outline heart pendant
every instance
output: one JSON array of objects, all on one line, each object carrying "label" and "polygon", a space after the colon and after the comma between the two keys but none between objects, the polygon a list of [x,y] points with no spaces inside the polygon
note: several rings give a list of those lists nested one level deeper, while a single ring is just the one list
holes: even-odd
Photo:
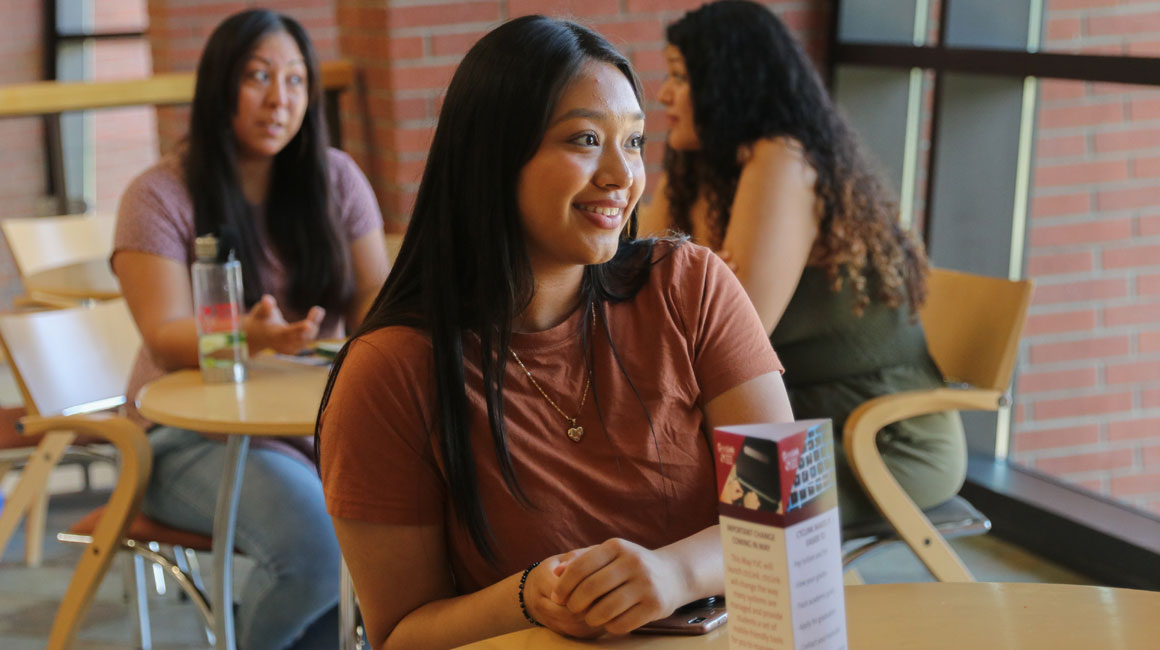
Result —
[{"label": "heart pendant", "polygon": [[576,426],[568,429],[567,434],[568,438],[574,442],[579,443],[583,437],[584,433],[584,430],[582,426]]}]

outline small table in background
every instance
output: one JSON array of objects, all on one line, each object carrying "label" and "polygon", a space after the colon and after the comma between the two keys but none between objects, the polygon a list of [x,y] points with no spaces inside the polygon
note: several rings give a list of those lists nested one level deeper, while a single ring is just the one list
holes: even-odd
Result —
[{"label": "small table in background", "polygon": [[[1055,650],[1077,648],[1107,650],[1154,650],[1160,646],[1160,592],[1087,586],[1028,583],[904,583],[845,587],[849,650]],[[708,635],[693,637],[672,637],[637,635],[591,641],[570,640],[544,629],[525,630],[461,647],[465,650],[729,650],[727,626]]]},{"label": "small table in background", "polygon": [[23,279],[25,290],[30,294],[40,293],[62,298],[79,299],[107,300],[120,297],[121,290],[116,277],[112,271],[107,258],[100,258],[47,269],[27,275]]}]

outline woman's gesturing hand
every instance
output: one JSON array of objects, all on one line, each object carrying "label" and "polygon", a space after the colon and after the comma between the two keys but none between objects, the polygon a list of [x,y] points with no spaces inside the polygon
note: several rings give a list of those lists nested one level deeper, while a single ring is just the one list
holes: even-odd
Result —
[{"label": "woman's gesturing hand", "polygon": [[582,638],[593,638],[604,633],[603,628],[591,626],[585,622],[583,614],[578,615],[567,608],[553,601],[550,597],[559,581],[560,569],[570,560],[584,551],[570,551],[570,552],[550,557],[542,562],[529,573],[524,588],[524,596],[525,606],[529,615],[546,627],[564,635]]},{"label": "woman's gesturing hand", "polygon": [[245,317],[244,326],[251,351],[256,352],[270,347],[279,353],[294,354],[310,346],[316,338],[325,315],[325,310],[318,306],[312,307],[304,319],[291,323],[287,323],[273,296],[266,294],[253,306]]},{"label": "woman's gesturing hand", "polygon": [[680,581],[681,569],[663,550],[653,551],[623,539],[614,538],[580,553],[557,569],[560,575],[551,599],[577,616],[582,616],[585,623],[593,628],[602,628],[613,634],[625,634],[649,622],[669,615],[683,602],[684,588]]}]

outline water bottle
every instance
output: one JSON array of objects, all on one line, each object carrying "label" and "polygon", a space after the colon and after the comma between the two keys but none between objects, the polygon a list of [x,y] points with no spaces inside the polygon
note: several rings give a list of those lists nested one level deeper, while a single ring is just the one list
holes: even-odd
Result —
[{"label": "water bottle", "polygon": [[229,382],[245,381],[248,350],[242,319],[244,308],[241,264],[234,257],[234,250],[220,251],[218,238],[212,234],[195,238],[195,260],[191,268],[198,339],[199,364],[203,380],[208,383]]}]

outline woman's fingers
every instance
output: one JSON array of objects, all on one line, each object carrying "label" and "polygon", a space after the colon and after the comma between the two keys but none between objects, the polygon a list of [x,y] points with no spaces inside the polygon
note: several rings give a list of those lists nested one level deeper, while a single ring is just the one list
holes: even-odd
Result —
[{"label": "woman's fingers", "polygon": [[650,615],[646,607],[638,604],[631,607],[624,611],[619,615],[603,624],[607,632],[614,634],[627,634],[647,623],[663,616]]},{"label": "woman's fingers", "polygon": [[558,581],[557,569],[575,555],[575,551],[565,554],[549,557],[528,574],[524,587],[524,597],[525,607],[530,615],[541,624],[559,633],[584,638],[597,636],[604,631],[599,628],[593,628],[585,623],[583,617],[552,601],[548,596]]},{"label": "woman's fingers", "polygon": [[282,354],[295,354],[308,347],[317,339],[326,312],[324,308],[318,306],[312,307],[304,319],[291,323],[286,323],[272,297],[264,295],[262,300],[253,309],[253,315],[264,323],[267,332],[266,337],[271,347]]},{"label": "woman's fingers", "polygon": [[583,618],[578,616],[566,608],[556,604],[549,599],[541,596],[534,614],[536,620],[546,627],[562,634],[582,638],[589,638],[598,636],[604,632],[603,628],[592,626],[586,623]]},{"label": "woman's fingers", "polygon": [[[678,604],[680,585],[675,583],[678,573],[667,556],[622,539],[613,539],[572,560],[560,578],[552,598],[577,615],[583,615],[586,625],[605,628],[611,631],[626,632],[648,621],[668,615]],[[566,594],[562,603],[557,596]]]},{"label": "woman's fingers", "polygon": [[326,314],[326,310],[320,306],[314,306],[308,312],[305,320],[315,324],[316,327],[321,326]]},{"label": "woman's fingers", "polygon": [[251,308],[249,314],[252,317],[259,320],[264,320],[269,318],[276,307],[273,297],[268,294],[264,294]]},{"label": "woman's fingers", "polygon": [[587,612],[597,601],[601,601],[634,577],[639,573],[638,562],[632,555],[622,555],[584,578],[572,591],[564,605],[571,611],[577,613]]},{"label": "woman's fingers", "polygon": [[576,549],[554,557],[558,560],[553,569],[554,576],[560,577],[567,568],[573,558],[578,557],[596,546],[590,546],[580,549]]},{"label": "woman's fingers", "polygon": [[568,562],[551,596],[552,600],[561,605],[568,603],[572,595],[573,590],[586,578],[614,560],[619,554],[619,543],[624,540],[613,539],[591,548],[585,552],[575,557]]}]

